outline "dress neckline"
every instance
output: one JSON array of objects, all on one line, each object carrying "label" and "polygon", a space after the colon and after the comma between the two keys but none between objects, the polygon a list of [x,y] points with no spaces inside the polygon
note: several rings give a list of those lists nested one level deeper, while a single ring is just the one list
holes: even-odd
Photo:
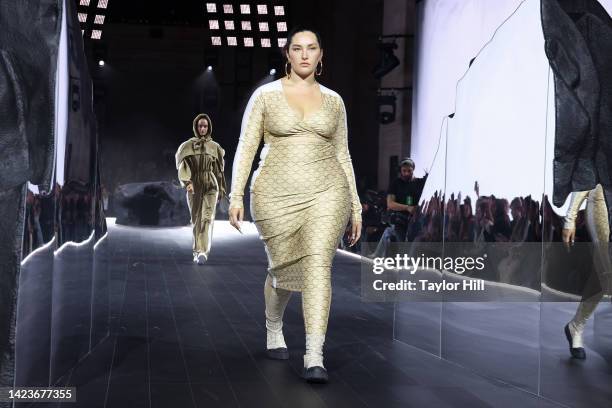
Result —
[{"label": "dress neckline", "polygon": [[318,82],[316,86],[317,86],[321,95],[321,103],[319,107],[308,114],[301,115],[295,108],[291,106],[286,95],[282,79],[278,79],[280,86],[280,91],[282,95],[283,99],[285,103],[288,107],[296,116],[301,117],[300,122],[302,122],[309,118],[313,116],[321,110],[323,109],[325,95],[321,88],[321,86]]}]

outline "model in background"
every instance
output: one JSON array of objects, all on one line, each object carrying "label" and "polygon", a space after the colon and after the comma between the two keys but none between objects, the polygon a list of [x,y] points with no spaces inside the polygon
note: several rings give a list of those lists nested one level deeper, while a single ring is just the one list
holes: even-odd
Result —
[{"label": "model in background", "polygon": [[263,137],[265,144],[260,157],[259,168],[255,171],[250,185],[252,217],[265,244],[269,266],[264,288],[268,357],[287,360],[289,356],[282,332],[282,320],[284,311],[292,291],[301,291],[306,337],[306,351],[304,357],[304,378],[310,382],[327,382],[328,377],[323,362],[323,347],[327,328],[331,299],[331,268],[336,249],[350,218],[351,224],[351,246],[359,240],[361,228],[361,206],[357,193],[351,158],[348,151],[346,113],[342,98],[335,92],[319,84],[315,78],[323,69],[323,51],[320,37],[315,31],[299,28],[289,32],[284,50],[286,61],[286,77],[257,88],[248,102],[243,118],[241,133],[233,167],[229,216],[231,225],[239,229],[244,216],[243,195],[254,157]]},{"label": "model in background", "polygon": [[207,114],[198,114],[193,122],[194,137],[181,144],[175,156],[179,179],[182,185],[187,191],[187,198],[193,226],[193,261],[199,264],[205,263],[209,256],[212,238],[213,225],[218,201],[226,195],[226,187],[224,175],[224,150],[219,144],[212,140],[212,123]]},{"label": "model in background", "polygon": [[555,111],[554,186],[553,204],[561,207],[571,191],[571,199],[563,231],[563,241],[567,244],[573,242],[575,231],[575,220],[581,204],[586,199],[586,227],[593,245],[593,258],[594,270],[590,275],[583,293],[582,300],[574,317],[564,328],[572,357],[580,359],[585,359],[582,335],[586,323],[604,294],[610,290],[610,259],[607,251],[609,240],[610,201],[612,197],[612,150],[610,140],[612,133],[612,57],[609,50],[612,45],[612,20],[603,5],[595,0],[574,1],[564,0],[542,0],[542,23],[546,44],[545,50],[555,77]]},{"label": "model in background", "polygon": [[564,328],[572,357],[579,359],[586,359],[582,335],[587,321],[594,311],[608,286],[607,278],[612,271],[608,250],[608,246],[610,231],[607,207],[602,186],[598,184],[593,190],[572,193],[563,231],[563,241],[567,244],[573,244],[576,230],[576,220],[579,208],[585,199],[587,200],[586,211],[586,226],[593,245],[593,255],[594,271],[589,277],[585,288],[585,292],[574,317]]}]

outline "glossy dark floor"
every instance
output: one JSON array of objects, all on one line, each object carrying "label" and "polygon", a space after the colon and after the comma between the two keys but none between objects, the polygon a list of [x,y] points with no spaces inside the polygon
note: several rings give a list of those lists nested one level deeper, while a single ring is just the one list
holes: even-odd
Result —
[{"label": "glossy dark floor", "polygon": [[212,254],[207,264],[200,266],[192,264],[190,230],[186,228],[146,229],[111,225],[105,253],[109,256],[110,280],[111,333],[73,369],[64,376],[63,384],[77,387],[77,403],[63,404],[72,407],[347,407],[552,407],[557,405],[512,387],[477,375],[470,371],[392,339],[393,304],[361,302],[359,260],[339,253],[334,266],[332,311],[324,361],[330,373],[330,383],[323,386],[309,386],[300,378],[304,341],[300,296],[294,293],[285,315],[285,335],[291,354],[289,361],[269,361],[264,356],[265,339],[263,286],[266,270],[265,252],[251,225],[244,236],[232,231],[226,222],[216,224]]}]

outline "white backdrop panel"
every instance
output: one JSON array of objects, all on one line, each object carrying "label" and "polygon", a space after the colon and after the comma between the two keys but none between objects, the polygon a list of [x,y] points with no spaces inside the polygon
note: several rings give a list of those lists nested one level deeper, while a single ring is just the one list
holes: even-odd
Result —
[{"label": "white backdrop panel", "polygon": [[[423,199],[429,199],[435,190],[443,187],[446,173],[446,192],[474,196],[474,182],[479,181],[481,194],[509,198],[531,195],[538,201],[543,192],[552,197],[552,157],[554,145],[554,82],[544,50],[539,0],[504,0],[492,2],[485,0],[429,0],[420,4],[419,14],[420,22],[417,50],[417,71],[413,106],[412,157],[424,166],[431,166],[431,177],[423,194]],[[609,13],[612,8],[612,0],[601,0]],[[442,127],[443,119],[453,111],[456,115]],[[448,132],[446,145],[441,135],[441,129]],[[472,67],[468,70],[469,61],[478,55]]]}]

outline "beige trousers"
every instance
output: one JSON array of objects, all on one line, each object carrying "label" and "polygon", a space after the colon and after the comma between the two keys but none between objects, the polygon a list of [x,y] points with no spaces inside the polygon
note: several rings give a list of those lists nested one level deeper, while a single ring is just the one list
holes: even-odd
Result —
[{"label": "beige trousers", "polygon": [[[210,190],[202,195],[202,200],[201,211],[197,214],[191,214],[191,218],[193,223],[193,252],[194,256],[199,253],[203,253],[208,257],[210,250],[212,239],[213,225],[215,216],[218,197],[218,190]],[[192,212],[194,197],[194,193],[190,192],[187,192],[187,199],[190,212]]]},{"label": "beige trousers", "polygon": [[[572,321],[577,331],[581,332],[590,316],[592,315],[597,305],[602,298],[605,292],[609,290],[610,273],[612,268],[608,250],[608,243],[610,231],[608,219],[608,212],[602,187],[599,183],[594,190],[588,191],[586,211],[586,224],[588,232],[594,245],[594,264],[597,273],[591,275],[591,279],[598,280],[595,284],[601,287],[601,291],[584,296],[580,304]],[[587,287],[594,283],[592,282],[587,282]]]}]

